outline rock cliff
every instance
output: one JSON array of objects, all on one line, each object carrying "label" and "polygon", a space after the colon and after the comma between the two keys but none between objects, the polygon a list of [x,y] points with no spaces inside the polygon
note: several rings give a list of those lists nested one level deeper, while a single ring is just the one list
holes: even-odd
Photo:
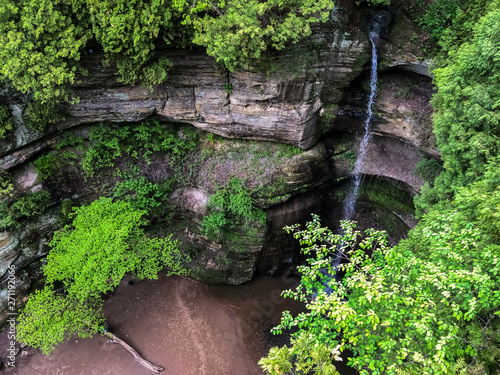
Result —
[{"label": "rock cliff", "polygon": [[[371,46],[366,35],[366,20],[373,16],[372,10],[355,10],[351,1],[345,0],[336,7],[327,23],[316,28],[309,39],[257,67],[232,73],[225,71],[200,50],[164,50],[174,64],[167,83],[149,89],[138,86],[124,86],[116,83],[114,69],[100,65],[100,55],[88,52],[84,61],[90,73],[73,90],[80,99],[78,104],[64,106],[65,120],[37,133],[24,124],[22,115],[24,108],[16,94],[4,88],[0,93],[0,100],[8,104],[14,116],[15,128],[0,144],[0,169],[10,171],[17,196],[49,187],[40,182],[30,164],[43,150],[53,149],[68,133],[87,140],[89,129],[99,123],[134,124],[142,120],[153,118],[164,123],[190,124],[198,129],[200,142],[192,156],[190,179],[172,193],[168,202],[177,206],[175,214],[164,230],[174,232],[192,258],[193,276],[211,283],[241,283],[250,280],[260,262],[262,272],[275,272],[289,260],[294,250],[285,246],[280,250],[272,238],[282,226],[305,218],[300,212],[319,209],[321,199],[306,198],[300,201],[289,200],[299,194],[326,188],[320,194],[333,196],[332,208],[342,205],[342,194],[351,173],[366,103],[366,77]],[[393,15],[388,34],[380,41],[382,78],[375,106],[374,137],[362,172],[395,187],[411,198],[423,182],[413,172],[422,155],[438,158],[429,122],[431,110],[428,104],[432,89],[425,61],[419,58],[418,40],[402,40],[398,30],[415,28],[402,6],[388,8]],[[51,234],[61,225],[57,219],[63,200],[68,199],[84,202],[97,194],[78,182],[62,191],[52,186],[50,205],[46,213],[26,221],[21,228],[0,234],[0,282],[5,283],[5,269],[13,263],[17,266],[19,284],[25,292],[40,279],[40,264],[47,252]],[[224,185],[231,175],[245,179],[257,204],[268,212],[268,221],[249,237],[248,233],[236,231],[217,243],[209,241],[203,234],[200,226],[209,197],[216,185]],[[305,151],[280,156],[275,144],[269,141],[296,146]],[[387,213],[402,217],[410,213],[392,207]],[[369,203],[376,195],[367,191],[362,197]],[[209,140],[210,132],[224,138]],[[164,177],[172,172],[163,164]],[[414,222],[410,219],[401,221],[408,227]],[[20,303],[26,296],[21,291],[18,296]],[[265,149],[274,149],[271,153],[260,152]],[[384,205],[380,198],[375,204]]]}]

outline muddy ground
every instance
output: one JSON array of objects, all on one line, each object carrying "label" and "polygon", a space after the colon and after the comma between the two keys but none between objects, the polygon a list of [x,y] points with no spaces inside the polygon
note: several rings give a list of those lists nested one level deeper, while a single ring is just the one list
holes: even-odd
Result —
[{"label": "muddy ground", "polygon": [[[125,279],[112,297],[105,302],[104,311],[110,325],[111,331],[131,345],[148,360],[165,368],[163,374],[174,375],[196,374],[201,375],[252,375],[263,374],[257,362],[273,346],[285,344],[286,338],[269,334],[269,329],[280,322],[281,311],[288,309],[297,312],[304,307],[295,301],[281,298],[281,290],[294,287],[297,283],[297,279],[260,277],[247,284],[239,286],[208,286],[187,278],[161,276],[159,280],[130,284]],[[21,352],[17,357],[17,367],[1,371],[6,374],[33,375],[37,374],[58,375],[150,375],[151,372],[137,364],[130,354],[117,344],[109,343],[107,338],[96,336],[91,339],[71,339],[58,346],[50,356],[45,356],[34,350]]]}]

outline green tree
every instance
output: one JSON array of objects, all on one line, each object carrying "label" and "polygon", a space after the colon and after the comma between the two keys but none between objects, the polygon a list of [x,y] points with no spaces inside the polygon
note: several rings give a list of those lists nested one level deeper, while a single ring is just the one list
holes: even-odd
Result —
[{"label": "green tree", "polygon": [[264,1],[252,0],[233,0],[213,2],[203,0],[192,3],[185,0],[177,0],[176,5],[185,15],[185,23],[193,25],[194,31],[193,43],[206,47],[209,55],[213,56],[230,70],[245,66],[257,59],[268,49],[281,50],[288,44],[295,43],[302,37],[310,35],[311,31],[310,24],[328,20],[329,11],[333,9],[333,0],[268,0]]},{"label": "green tree", "polygon": [[156,52],[158,46],[168,44],[184,47],[194,44],[205,46],[208,53],[231,69],[248,64],[268,49],[281,50],[288,44],[297,42],[301,37],[310,35],[310,23],[325,21],[333,5],[332,0],[272,0],[260,1],[224,0],[213,2],[205,0],[190,2],[186,0],[155,0],[151,1],[137,0],[5,0],[0,5],[0,74],[3,79],[7,79],[18,91],[31,96],[38,104],[55,103],[59,101],[78,101],[67,87],[76,82],[77,74],[86,74],[79,62],[85,47],[90,40],[95,40],[101,45],[105,55],[105,62],[117,66],[120,81],[131,84],[140,83],[150,87],[165,81],[172,62],[166,57]]},{"label": "green tree", "polygon": [[[462,215],[454,210],[427,216],[410,238],[394,248],[387,248],[385,233],[369,230],[362,237],[351,222],[342,222],[343,235],[337,235],[322,226],[317,216],[300,231],[298,226],[288,227],[301,242],[303,253],[308,257],[306,266],[299,267],[301,282],[296,291],[288,291],[287,295],[305,302],[308,311],[293,317],[285,311],[281,324],[274,331],[279,332],[286,328],[297,327],[296,338],[311,337],[307,345],[298,346],[292,343],[294,358],[310,358],[313,349],[324,347],[335,357],[337,350],[343,351],[349,349],[353,354],[347,363],[364,374],[447,374],[465,370],[469,364],[478,363],[486,369],[499,358],[498,341],[500,294],[498,290],[500,270],[499,246],[483,242],[485,236],[474,224],[461,225]],[[342,250],[347,262],[335,269],[332,265],[332,253]],[[340,281],[335,281],[336,271],[345,274]],[[276,348],[271,355],[277,356]],[[290,348],[282,348],[286,353]]]},{"label": "green tree", "polygon": [[82,50],[91,36],[85,11],[80,1],[60,0],[23,0],[19,1],[5,0],[0,3],[0,74],[9,80],[15,89],[25,94],[32,94],[35,100],[41,103],[59,101],[75,101],[66,86],[75,82]]},{"label": "green tree", "polygon": [[128,83],[144,83],[148,85],[159,84],[166,80],[168,71],[173,63],[165,57],[156,57],[154,51],[162,30],[169,27],[172,14],[169,2],[164,0],[143,1],[139,0],[101,0],[97,1],[85,0],[91,17],[93,33],[103,48],[108,61],[113,61],[116,65],[122,81]]},{"label": "green tree", "polygon": [[441,67],[434,70],[437,92],[432,100],[434,111],[434,131],[444,164],[444,170],[436,179],[433,188],[427,187],[421,197],[416,202],[419,207],[426,210],[439,201],[451,199],[458,188],[466,186],[481,179],[485,172],[487,162],[500,153],[500,115],[498,110],[500,101],[500,35],[497,31],[500,27],[500,1],[493,1],[479,9],[476,1],[471,4],[472,11],[461,16],[479,20],[467,23],[469,31],[465,40],[449,52]]},{"label": "green tree", "polygon": [[[29,299],[19,318],[18,339],[32,346],[40,348],[44,354],[50,353],[56,345],[72,335],[87,337],[98,332],[105,319],[101,312],[103,294],[114,289],[126,273],[131,273],[143,278],[155,279],[162,268],[166,267],[169,274],[181,275],[186,273],[182,266],[183,257],[178,248],[178,243],[169,236],[164,238],[148,238],[142,228],[147,223],[143,217],[147,212],[133,209],[130,203],[121,201],[115,202],[108,198],[102,198],[86,206],[75,209],[73,223],[55,233],[44,271],[46,278],[46,284],[43,290],[35,292]],[[63,285],[63,293],[57,290]]]}]

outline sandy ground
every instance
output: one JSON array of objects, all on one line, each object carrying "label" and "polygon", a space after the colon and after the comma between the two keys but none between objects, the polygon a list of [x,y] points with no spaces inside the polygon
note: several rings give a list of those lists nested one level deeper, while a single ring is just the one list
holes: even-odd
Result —
[{"label": "sandy ground", "polygon": [[[148,360],[165,368],[164,375],[250,375],[263,374],[256,362],[272,347],[285,342],[285,338],[269,334],[269,329],[280,322],[281,311],[288,309],[296,312],[303,308],[298,302],[280,297],[281,291],[295,286],[297,281],[293,279],[262,277],[242,286],[218,287],[205,285],[186,278],[174,277],[163,277],[154,281],[145,281],[132,285],[124,281],[111,298],[106,301],[104,308],[112,332],[131,345]],[[17,368],[4,370],[5,374],[32,375],[36,374],[59,375],[79,374],[84,375],[144,375],[152,373],[138,364],[130,354],[116,344],[109,343],[106,337],[96,336],[91,339],[71,339],[62,344],[48,357],[33,350],[22,358],[17,357]]]}]

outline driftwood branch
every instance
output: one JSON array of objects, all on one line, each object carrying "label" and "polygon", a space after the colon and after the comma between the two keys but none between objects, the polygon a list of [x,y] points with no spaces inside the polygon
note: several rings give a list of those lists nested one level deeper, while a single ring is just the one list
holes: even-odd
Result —
[{"label": "driftwood branch", "polygon": [[106,332],[105,335],[111,339],[111,342],[119,344],[133,356],[135,360],[143,366],[151,370],[153,373],[158,374],[164,370],[164,368],[160,366],[154,364],[150,362],[145,359],[133,348],[125,342],[110,332]]}]

